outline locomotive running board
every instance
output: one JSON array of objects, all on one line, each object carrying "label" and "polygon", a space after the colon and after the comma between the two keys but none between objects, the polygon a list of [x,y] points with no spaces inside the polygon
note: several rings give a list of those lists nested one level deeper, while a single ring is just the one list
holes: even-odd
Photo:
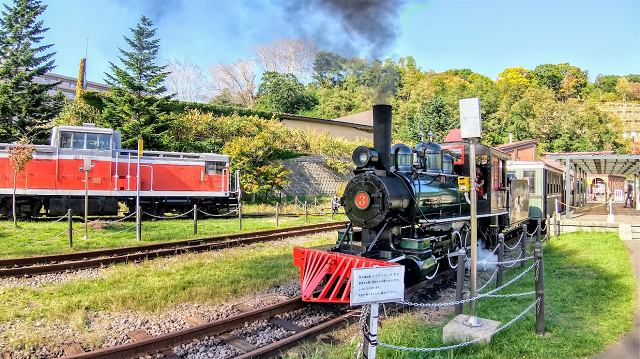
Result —
[{"label": "locomotive running board", "polygon": [[330,303],[339,303],[350,304],[351,269],[378,266],[384,266],[399,265],[396,263],[371,259],[361,257],[315,249],[295,247],[293,250],[294,256],[293,264],[299,267],[301,275],[301,296],[303,301],[311,302]]},{"label": "locomotive running board", "polygon": [[[419,223],[431,224],[437,224],[446,223],[465,220],[469,220],[472,218],[469,216],[460,216],[460,217],[441,219],[435,219],[431,220],[425,219],[421,219],[420,218]],[[481,214],[477,215],[477,218],[496,217],[494,216],[505,215],[509,213],[507,212],[500,212],[498,213]]]}]

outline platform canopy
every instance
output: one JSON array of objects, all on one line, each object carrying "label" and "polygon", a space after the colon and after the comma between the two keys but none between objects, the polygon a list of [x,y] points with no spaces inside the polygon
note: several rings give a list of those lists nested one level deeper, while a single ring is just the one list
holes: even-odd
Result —
[{"label": "platform canopy", "polygon": [[556,154],[546,153],[546,157],[560,162],[563,166],[567,166],[567,161],[571,170],[575,166],[582,172],[590,174],[635,175],[640,174],[640,154],[625,155],[611,154],[568,153]]}]

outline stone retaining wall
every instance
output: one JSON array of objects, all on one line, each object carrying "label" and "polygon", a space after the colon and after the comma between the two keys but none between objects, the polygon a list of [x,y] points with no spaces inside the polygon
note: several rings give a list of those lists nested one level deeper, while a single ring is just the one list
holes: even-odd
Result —
[{"label": "stone retaining wall", "polygon": [[350,171],[346,174],[340,174],[334,171],[325,164],[326,157],[322,156],[305,156],[297,158],[283,161],[283,165],[292,170],[292,174],[290,175],[291,183],[281,191],[283,195],[292,196],[329,196],[335,194],[337,188],[340,183],[346,183],[354,174]]}]

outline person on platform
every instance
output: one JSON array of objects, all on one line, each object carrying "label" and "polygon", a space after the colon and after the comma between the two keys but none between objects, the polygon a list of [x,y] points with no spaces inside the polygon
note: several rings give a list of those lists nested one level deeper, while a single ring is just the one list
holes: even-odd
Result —
[{"label": "person on platform", "polygon": [[630,207],[633,207],[633,185],[630,183],[632,182],[628,180],[626,186],[626,194],[624,208],[626,208],[628,202]]},{"label": "person on platform", "polygon": [[484,199],[484,181],[482,173],[480,169],[481,168],[476,168],[476,187],[478,198],[480,198]]}]

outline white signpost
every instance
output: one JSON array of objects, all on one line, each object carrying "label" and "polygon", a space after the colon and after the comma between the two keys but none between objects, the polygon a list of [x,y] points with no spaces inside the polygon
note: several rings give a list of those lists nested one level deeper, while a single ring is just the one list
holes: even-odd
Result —
[{"label": "white signpost", "polygon": [[368,332],[364,332],[364,346],[363,353],[365,359],[375,359],[376,353],[378,316],[379,303],[404,301],[404,276],[405,268],[401,264],[392,266],[361,268],[353,268],[351,274],[350,305],[353,306],[371,304],[370,314],[368,320]]}]

